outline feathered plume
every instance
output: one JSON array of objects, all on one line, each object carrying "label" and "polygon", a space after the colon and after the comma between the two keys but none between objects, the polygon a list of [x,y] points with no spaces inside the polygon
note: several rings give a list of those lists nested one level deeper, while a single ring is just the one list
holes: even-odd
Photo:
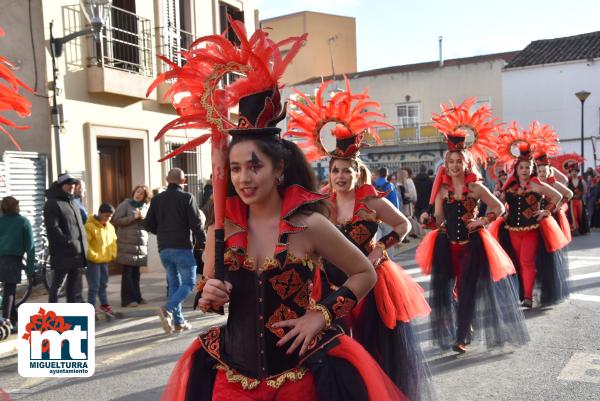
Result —
[{"label": "feathered plume", "polygon": [[572,164],[576,164],[577,165],[586,160],[576,153],[568,153],[552,157],[549,159],[551,166],[555,167],[564,174],[568,174],[568,166]]},{"label": "feathered plume", "polygon": [[[231,42],[223,34],[206,36],[198,39],[182,55],[186,62],[181,67],[161,56],[162,60],[170,66],[171,70],[160,74],[147,91],[147,96],[161,83],[171,79],[175,81],[164,96],[171,97],[171,102],[180,116],[161,129],[154,140],[160,139],[170,129],[211,129],[213,134],[217,132],[223,134],[237,125],[226,117],[229,109],[239,103],[240,98],[269,89],[279,89],[278,81],[284,73],[285,69],[299,51],[307,36],[292,37],[277,43],[273,42],[265,31],[257,30],[249,39],[243,23],[229,18],[229,22],[240,42],[239,46]],[[200,145],[212,136],[208,134],[194,139],[163,158],[161,161]],[[220,88],[221,79],[226,74],[232,72],[240,73],[242,77],[224,88]],[[292,44],[284,58],[281,53],[281,48]],[[283,108],[278,102],[274,102],[275,107]]]},{"label": "feathered plume", "polygon": [[498,136],[498,158],[495,164],[506,171],[508,171],[512,169],[514,162],[520,156],[513,153],[513,147],[516,146],[520,153],[524,155],[530,153],[533,149],[533,143],[531,139],[529,131],[520,129],[516,121],[514,121]]},{"label": "feathered plume", "polygon": [[470,154],[473,160],[477,163],[486,166],[490,158],[496,156],[496,143],[497,137],[494,135],[499,132],[502,126],[493,117],[488,105],[485,104],[478,108],[475,112],[471,113],[471,109],[477,99],[473,96],[457,106],[451,101],[449,106],[441,104],[442,113],[433,115],[434,126],[445,136],[449,143],[455,145],[462,140],[463,144],[468,130],[472,131],[474,135],[474,142],[469,146],[464,147]]},{"label": "feathered plume", "polygon": [[328,102],[323,98],[327,88],[333,81],[323,82],[316,95],[314,102],[306,95],[298,91],[294,90],[299,99],[289,101],[290,106],[288,110],[290,118],[285,136],[295,137],[304,140],[298,145],[304,150],[306,158],[310,161],[329,156],[329,154],[321,142],[320,131],[327,123],[334,122],[339,124],[332,132],[338,140],[356,137],[356,141],[348,148],[348,152],[357,152],[361,145],[363,137],[366,132],[370,133],[377,142],[382,143],[375,129],[377,127],[391,127],[390,125],[377,119],[384,118],[383,114],[368,109],[379,109],[379,103],[371,100],[366,90],[362,93],[356,94],[351,93],[349,80],[345,76],[345,90],[334,94]]},{"label": "feathered plume", "polygon": [[[0,112],[5,111],[14,111],[19,117],[24,118],[31,115],[31,102],[19,93],[21,88],[33,93],[33,90],[26,85],[15,76],[12,71],[15,67],[5,58],[0,55]],[[22,150],[19,144],[9,131],[4,128],[3,125],[20,130],[24,130],[29,128],[29,126],[21,126],[16,124],[6,117],[0,114],[0,130],[11,140],[18,150]],[[0,36],[4,36],[4,31],[0,27]]]}]

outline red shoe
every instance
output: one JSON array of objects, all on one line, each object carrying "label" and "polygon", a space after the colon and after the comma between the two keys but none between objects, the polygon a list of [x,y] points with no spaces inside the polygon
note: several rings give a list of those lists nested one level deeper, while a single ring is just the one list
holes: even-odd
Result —
[{"label": "red shoe", "polygon": [[107,304],[104,304],[100,306],[100,310],[110,317],[114,317],[115,316],[113,310],[111,306]]}]

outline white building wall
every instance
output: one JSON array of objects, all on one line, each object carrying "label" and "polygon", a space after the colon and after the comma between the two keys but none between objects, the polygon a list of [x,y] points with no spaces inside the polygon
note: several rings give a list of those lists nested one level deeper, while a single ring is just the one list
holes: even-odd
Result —
[{"label": "white building wall", "polygon": [[505,70],[502,75],[503,106],[505,121],[517,121],[521,126],[525,126],[534,120],[538,120],[542,123],[551,125],[557,132],[561,140],[561,147],[563,152],[573,152],[580,153],[581,123],[581,103],[574,93],[584,90],[591,93],[584,105],[584,124],[586,168],[594,163],[590,137],[600,135],[600,59],[588,61],[582,61],[541,66],[536,66]]}]

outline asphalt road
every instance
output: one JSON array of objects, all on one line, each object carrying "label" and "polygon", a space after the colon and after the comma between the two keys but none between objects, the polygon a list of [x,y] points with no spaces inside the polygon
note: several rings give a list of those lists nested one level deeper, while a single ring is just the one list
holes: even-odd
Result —
[{"label": "asphalt road", "polygon": [[[416,322],[418,330],[423,339],[422,346],[427,356],[440,401],[471,401],[492,400],[515,401],[599,401],[600,395],[600,232],[588,236],[575,238],[570,247],[570,280],[573,294],[569,300],[553,308],[528,311],[526,315],[531,341],[527,346],[516,349],[508,348],[489,352],[480,346],[472,346],[470,352],[460,356],[434,349],[427,339],[428,325],[426,321]],[[158,400],[176,360],[193,339],[199,330],[219,323],[223,318],[187,311],[188,318],[195,328],[191,332],[169,336],[165,335],[152,311],[140,311],[141,316],[99,323],[97,328],[96,373],[90,378],[55,379],[37,378],[21,378],[17,372],[17,359],[15,355],[0,359],[0,389],[13,400],[48,401],[90,400],[151,401]],[[414,260],[415,248],[397,255],[396,260],[428,291],[428,279],[420,275]]]}]

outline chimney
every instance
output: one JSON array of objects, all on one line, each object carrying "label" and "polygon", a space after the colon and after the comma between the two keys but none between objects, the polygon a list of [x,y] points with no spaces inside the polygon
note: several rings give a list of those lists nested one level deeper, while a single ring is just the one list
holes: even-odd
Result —
[{"label": "chimney", "polygon": [[439,66],[440,68],[444,66],[444,62],[442,52],[442,46],[443,36],[439,36],[438,38],[439,42]]}]

